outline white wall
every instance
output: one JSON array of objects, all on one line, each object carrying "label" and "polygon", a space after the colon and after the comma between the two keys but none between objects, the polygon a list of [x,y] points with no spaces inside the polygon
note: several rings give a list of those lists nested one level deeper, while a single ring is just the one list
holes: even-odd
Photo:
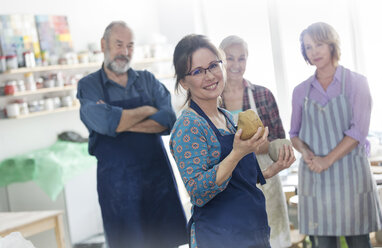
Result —
[{"label": "white wall", "polygon": [[[68,0],[64,1],[48,0],[13,0],[1,5],[0,14],[37,14],[64,15],[68,17],[69,25],[75,51],[80,51],[86,49],[89,43],[95,43],[99,46],[101,37],[106,26],[113,20],[125,20],[134,31],[137,44],[148,44],[151,35],[160,33],[169,38],[169,42],[175,43],[186,34],[194,32],[195,28],[192,12],[193,4],[185,1],[165,0],[161,2],[153,0],[141,0],[137,1],[127,0],[114,0],[110,1],[92,0]],[[75,131],[86,137],[87,130],[80,120],[78,110],[73,111],[19,120],[0,120],[0,161],[5,158],[50,146],[56,141],[58,134],[64,131]],[[37,210],[43,205],[45,209],[59,208],[65,206],[65,202],[63,192],[54,203],[46,196],[41,196],[41,189],[31,181],[27,183],[18,183],[5,187],[0,187],[0,211],[16,211]],[[54,247],[54,233],[48,232],[32,238],[32,242],[40,247]],[[27,199],[20,199],[20,195],[25,188],[30,188],[31,199],[38,195],[44,199],[40,206],[35,202],[29,205]],[[175,5],[178,9],[177,13],[172,12]],[[169,15],[174,15],[174,19],[168,19]],[[186,3],[181,7],[181,2]],[[0,80],[5,80],[1,76]]]},{"label": "white wall", "polygon": [[[174,43],[185,34],[191,32],[194,28],[193,21],[188,6],[192,8],[192,4],[187,4],[182,8],[174,15],[176,20],[183,24],[185,28],[172,29],[173,21],[169,22],[167,17],[171,14],[174,4],[178,5],[182,1],[166,0],[160,4],[154,0],[141,0],[137,1],[127,0],[113,0],[108,2],[99,0],[73,0],[59,1],[37,0],[30,1],[22,0],[13,0],[1,5],[0,14],[39,14],[64,15],[68,17],[70,31],[72,35],[74,47],[77,52],[86,48],[89,43],[99,42],[105,28],[112,20],[124,20],[133,28],[137,39],[137,43],[141,44],[145,44],[147,36],[153,33],[161,33],[159,26],[161,23],[163,29],[163,33],[171,38]],[[0,121],[0,160],[12,156],[51,145],[56,140],[57,134],[63,131],[70,130],[77,131],[86,136],[87,132],[79,119],[78,111],[64,113],[59,113],[52,115],[21,120],[12,120]],[[4,188],[0,188],[0,211],[8,209],[7,197]]]},{"label": "white wall", "polygon": [[[67,15],[75,51],[85,50],[89,43],[99,44],[103,31],[107,24],[114,20],[125,20],[134,30],[138,44],[145,44],[150,34],[159,33],[167,37],[168,42],[174,45],[185,35],[191,33],[202,33],[210,35],[217,44],[222,38],[236,31],[240,35],[245,36],[241,31],[255,32],[255,41],[261,43],[258,47],[248,38],[254,51],[250,56],[253,64],[250,68],[256,68],[258,63],[264,63],[264,59],[271,59],[271,48],[265,50],[268,55],[256,52],[262,50],[270,41],[269,32],[262,28],[268,26],[265,13],[267,4],[265,0],[256,2],[253,13],[250,8],[244,10],[240,9],[237,3],[230,1],[220,1],[204,2],[200,0],[115,0],[108,1],[94,0],[68,0],[64,1],[50,0],[12,0],[1,4],[0,14],[38,14]],[[49,146],[55,141],[58,133],[68,130],[73,130],[85,135],[87,131],[80,121],[78,115],[78,111],[74,111],[22,120],[12,120],[0,121],[0,160],[10,156]],[[268,4],[277,4],[280,21],[280,36],[283,41],[283,52],[288,63],[285,67],[290,91],[293,85],[301,81],[304,76],[299,72],[295,76],[290,68],[291,64],[299,66],[299,71],[304,70],[307,75],[312,72],[304,65],[298,50],[298,37],[290,31],[295,27],[297,35],[307,24],[301,21],[306,14],[312,22],[314,10],[301,13],[299,17],[290,16],[284,5],[295,3],[299,5],[300,1],[294,1],[268,0]],[[364,44],[367,56],[379,58],[381,54],[378,41],[382,38],[375,39],[376,29],[369,29],[365,34]],[[338,19],[339,13],[344,13],[347,7],[343,0],[337,0],[335,9],[325,11],[326,15],[320,15],[316,18],[322,18],[326,17],[334,22]],[[264,81],[273,82],[268,87],[277,89],[273,72],[264,76],[258,71],[254,71],[255,75],[249,79],[254,82],[264,83]],[[380,110],[382,106],[376,86],[380,80],[379,76],[370,77],[371,88],[374,95],[376,105],[374,109]],[[358,8],[364,26],[372,26],[373,20],[367,18],[371,10],[378,11],[377,2],[374,9]],[[7,211],[10,205],[5,189],[0,187],[0,211]],[[344,46],[350,46],[348,30],[344,29],[346,33],[343,36]],[[242,16],[243,21],[238,23],[236,19],[229,19],[235,15]],[[251,15],[255,15],[257,22],[245,22]],[[345,53],[343,59],[353,60],[352,53]],[[261,7],[264,11],[260,17],[256,11]],[[369,74],[378,75],[371,69],[365,69]],[[365,65],[378,64],[371,63],[366,59]],[[283,105],[284,113],[290,112]],[[296,46],[285,47],[290,43]],[[376,122],[375,126],[380,128],[380,124]],[[329,5],[328,1],[320,1]],[[239,4],[247,2],[240,0]],[[374,0],[364,0],[369,3]],[[341,18],[340,23],[346,23]],[[281,94],[276,90],[275,95]],[[268,15],[274,12],[269,10]],[[348,14],[343,14],[343,19]],[[292,19],[297,21],[292,24]],[[289,125],[287,120],[284,124]]]},{"label": "white wall", "polygon": [[86,49],[88,43],[96,42],[98,44],[105,28],[112,20],[124,20],[134,29],[138,38],[141,37],[142,31],[147,32],[157,32],[159,28],[158,26],[156,5],[154,0],[141,0],[137,1],[131,0],[113,0],[109,1],[95,0],[67,0],[63,1],[53,0],[35,0],[31,1],[23,0],[13,0],[1,5],[0,14],[37,14],[64,15],[68,17],[70,30],[72,35],[75,50],[81,50]]}]

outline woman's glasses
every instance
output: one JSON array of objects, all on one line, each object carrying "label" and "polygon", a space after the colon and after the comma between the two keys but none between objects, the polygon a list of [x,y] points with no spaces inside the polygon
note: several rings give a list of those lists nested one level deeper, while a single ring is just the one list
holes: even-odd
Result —
[{"label": "woman's glasses", "polygon": [[201,77],[207,73],[207,71],[212,72],[210,73],[215,74],[221,71],[221,68],[222,60],[218,60],[218,61],[211,62],[211,64],[206,68],[204,68],[200,67],[193,70],[186,74],[184,75],[186,76]]}]

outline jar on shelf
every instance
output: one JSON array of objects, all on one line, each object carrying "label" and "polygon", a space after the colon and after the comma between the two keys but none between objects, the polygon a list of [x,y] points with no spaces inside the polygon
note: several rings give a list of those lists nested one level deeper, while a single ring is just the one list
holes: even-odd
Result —
[{"label": "jar on shelf", "polygon": [[54,97],[53,100],[55,110],[56,108],[60,108],[61,106],[61,99],[58,97]]},{"label": "jar on shelf", "polygon": [[49,52],[45,50],[41,52],[42,65],[45,66],[49,65],[50,64],[49,61],[50,60],[49,56]]},{"label": "jar on shelf", "polygon": [[64,85],[64,80],[62,72],[58,72],[54,75],[55,81],[55,86],[58,87],[63,87]]},{"label": "jar on shelf", "polygon": [[43,86],[46,88],[50,88],[55,87],[55,80],[52,78],[46,78],[43,83]]},{"label": "jar on shelf", "polygon": [[91,62],[102,63],[104,59],[104,54],[100,51],[93,51],[93,55],[91,61]]},{"label": "jar on shelf", "polygon": [[24,74],[25,82],[25,84],[26,90],[33,91],[37,89],[36,84],[33,73],[32,72],[28,72]]},{"label": "jar on shelf", "polygon": [[33,100],[33,101],[28,102],[28,108],[30,113],[36,112],[40,111],[39,106],[39,102],[37,100]]},{"label": "jar on shelf", "polygon": [[8,81],[4,87],[4,94],[7,95],[13,95],[16,91],[17,93],[17,85],[16,81],[12,80],[13,81]]},{"label": "jar on shelf", "polygon": [[39,111],[41,111],[45,110],[45,100],[44,99],[40,99],[39,101],[38,99],[38,105]]},{"label": "jar on shelf", "polygon": [[55,108],[54,103],[54,99],[52,98],[46,98],[45,101],[44,109],[46,110],[50,110],[49,111],[54,109]]},{"label": "jar on shelf", "polygon": [[61,105],[64,107],[69,107],[73,106],[73,98],[70,96],[65,96],[63,97],[62,97],[61,101]]},{"label": "jar on shelf", "polygon": [[10,103],[6,105],[6,113],[8,118],[11,118],[16,117],[20,115],[20,107],[18,103]]},{"label": "jar on shelf", "polygon": [[79,63],[84,64],[89,63],[89,53],[87,52],[81,52],[77,54],[78,59]]},{"label": "jar on shelf", "polygon": [[7,69],[6,61],[6,57],[4,56],[0,56],[0,73],[5,72]]},{"label": "jar on shelf", "polygon": [[27,103],[23,101],[24,102],[20,102],[19,105],[20,111],[20,115],[25,115],[29,114],[28,104]]},{"label": "jar on shelf", "polygon": [[17,55],[7,55],[6,58],[6,65],[8,70],[16,69],[18,68],[18,64]]},{"label": "jar on shelf", "polygon": [[26,90],[26,86],[25,85],[24,80],[18,80],[17,83],[17,91],[20,92],[24,92]]},{"label": "jar on shelf", "polygon": [[39,89],[43,88],[44,86],[44,79],[41,77],[39,77],[36,81],[36,88]]},{"label": "jar on shelf", "polygon": [[25,67],[32,68],[30,67],[35,67],[36,63],[34,53],[30,51],[27,51],[23,53],[24,60],[25,64]]}]

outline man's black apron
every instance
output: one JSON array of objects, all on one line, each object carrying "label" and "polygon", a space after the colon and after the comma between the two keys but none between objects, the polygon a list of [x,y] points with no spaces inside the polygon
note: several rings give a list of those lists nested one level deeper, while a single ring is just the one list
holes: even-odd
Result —
[{"label": "man's black apron", "polygon": [[[268,225],[264,194],[256,186],[257,181],[264,185],[265,181],[253,152],[244,157],[238,164],[234,170],[230,181],[225,190],[217,195],[203,207],[194,206],[193,214],[189,224],[195,223],[195,230],[196,240],[198,248],[270,248],[269,240],[270,229]],[[221,151],[220,162],[231,152],[233,146],[234,134],[222,136],[219,131],[209,118],[195,102],[191,100],[190,107],[206,120],[214,131],[221,146]],[[231,123],[234,126],[231,120],[226,117]],[[223,114],[225,113],[219,109]]]},{"label": "man's black apron", "polygon": [[[187,242],[186,219],[178,194],[175,180],[167,154],[160,135],[131,132],[123,132],[114,137],[98,134],[94,152],[98,160],[97,177],[97,187],[107,241],[110,248],[128,248],[132,247],[147,248],[173,247]],[[105,103],[125,109],[131,109],[146,105],[154,106],[151,99],[139,83],[137,86],[140,96],[132,99],[119,101],[111,101],[107,90],[101,80],[105,99]]]}]

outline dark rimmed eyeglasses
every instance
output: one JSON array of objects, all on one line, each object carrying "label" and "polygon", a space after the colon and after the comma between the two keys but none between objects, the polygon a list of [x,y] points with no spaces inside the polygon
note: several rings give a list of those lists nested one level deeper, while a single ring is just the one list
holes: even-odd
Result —
[{"label": "dark rimmed eyeglasses", "polygon": [[187,76],[195,76],[200,77],[206,74],[207,72],[208,71],[212,73],[212,74],[216,74],[216,73],[221,71],[221,68],[222,60],[216,60],[218,61],[211,62],[211,64],[206,68],[199,67],[191,71],[184,75]]}]

